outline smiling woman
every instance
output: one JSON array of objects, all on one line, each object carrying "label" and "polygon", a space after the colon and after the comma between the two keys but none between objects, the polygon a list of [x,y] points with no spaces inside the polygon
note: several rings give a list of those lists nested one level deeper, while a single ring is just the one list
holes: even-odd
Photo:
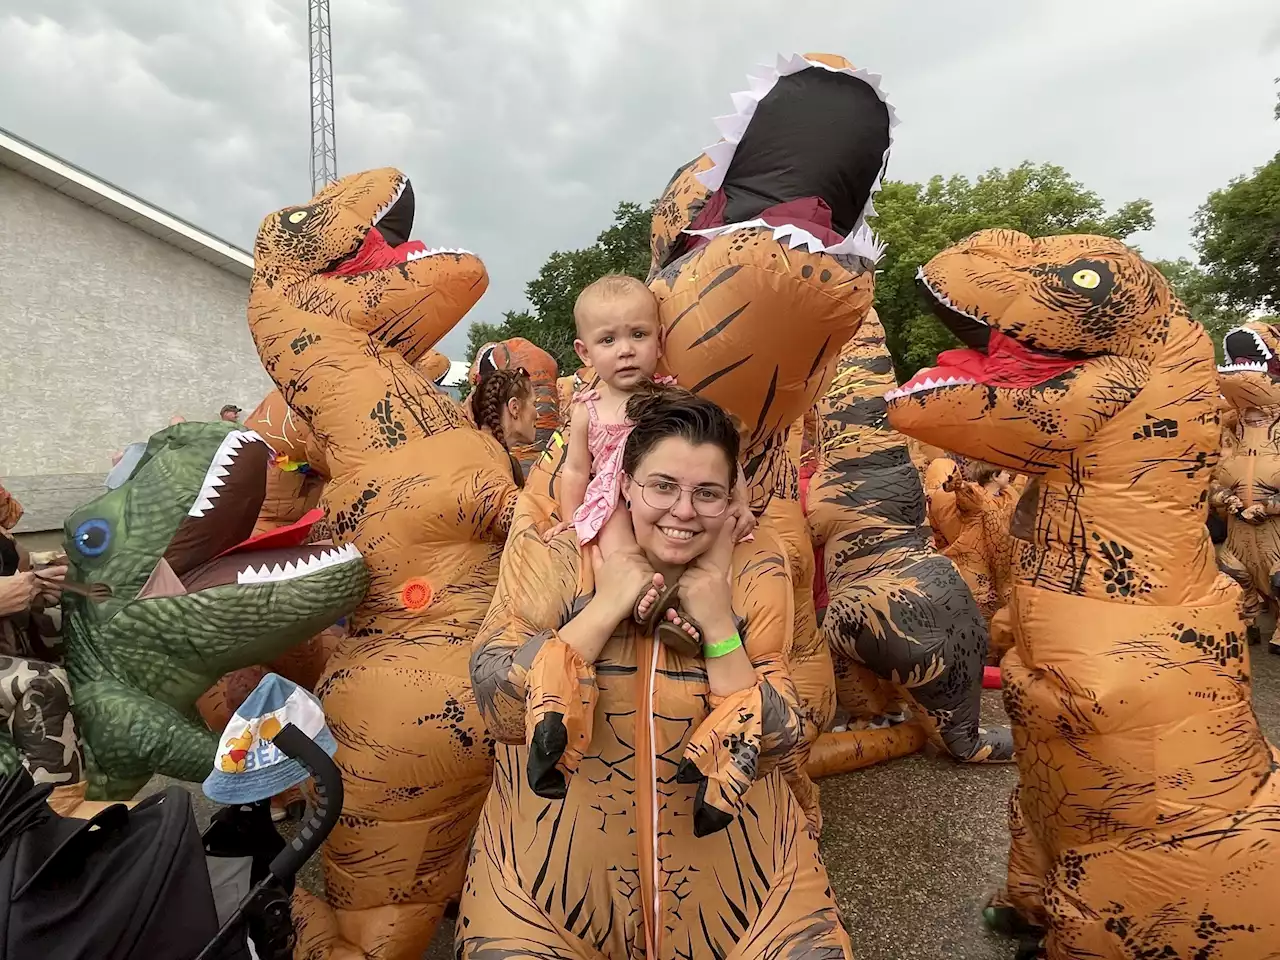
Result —
[{"label": "smiling woman", "polygon": [[[630,500],[637,545],[602,560],[596,547],[581,550],[568,538],[542,540],[554,503],[535,489],[522,497],[502,564],[497,592],[471,658],[475,696],[497,745],[495,778],[478,827],[457,929],[458,957],[578,955],[588,942],[595,957],[674,956],[850,956],[850,950],[808,820],[784,778],[794,771],[804,725],[786,661],[792,644],[793,592],[781,543],[767,530],[735,546],[727,503],[735,482],[738,433],[727,413],[706,399],[673,389],[633,403],[635,425],[623,452],[623,492]],[[639,626],[631,616],[636,595],[679,582],[680,607],[703,627],[701,652],[686,656]]]}]

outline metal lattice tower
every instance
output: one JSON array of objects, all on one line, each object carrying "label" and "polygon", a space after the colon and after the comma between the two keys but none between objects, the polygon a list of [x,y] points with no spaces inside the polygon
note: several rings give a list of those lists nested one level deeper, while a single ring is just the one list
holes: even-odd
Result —
[{"label": "metal lattice tower", "polygon": [[329,0],[308,0],[311,137],[311,155],[310,166],[313,194],[337,179],[336,146]]}]

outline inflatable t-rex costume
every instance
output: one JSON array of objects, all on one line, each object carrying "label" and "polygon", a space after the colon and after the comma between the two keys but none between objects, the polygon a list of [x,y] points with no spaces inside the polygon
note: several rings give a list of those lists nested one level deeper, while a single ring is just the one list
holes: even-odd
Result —
[{"label": "inflatable t-rex costume", "polygon": [[469,372],[469,381],[474,384],[489,370],[523,368],[530,376],[537,414],[535,441],[530,445],[513,447],[511,451],[527,475],[541,455],[561,423],[557,390],[558,367],[554,358],[548,353],[525,338],[513,338],[497,343],[486,343],[478,351]]},{"label": "inflatable t-rex costume", "polygon": [[476,256],[458,251],[434,252],[407,238],[412,227],[412,189],[398,170],[382,169],[345,177],[302,205],[266,216],[257,236],[248,323],[265,367],[296,415],[310,426],[328,469],[325,501],[335,542],[360,546],[373,575],[367,597],[350,619],[351,633],[331,659],[317,690],[338,746],[335,758],[345,781],[344,815],[323,850],[328,905],[298,892],[299,956],[421,957],[450,898],[460,890],[469,835],[489,787],[493,748],[474,704],[467,667],[470,647],[490,601],[517,491],[506,450],[469,423],[460,407],[412,365],[473,306],[488,284],[485,268]]},{"label": "inflatable t-rex costume", "polygon": [[881,325],[873,313],[843,350],[832,385],[819,406],[820,440],[817,467],[809,494],[809,521],[815,546],[823,549],[829,601],[821,630],[835,658],[841,705],[858,720],[892,712],[900,691],[917,705],[932,740],[956,759],[973,762],[1006,762],[1012,758],[1012,739],[1007,727],[988,731],[979,726],[982,674],[987,655],[987,629],[974,599],[952,561],[934,551],[926,522],[923,490],[904,438],[889,427],[884,392],[897,384]]},{"label": "inflatable t-rex costume", "polygon": [[1236,585],[1217,571],[1205,522],[1210,479],[1218,453],[1217,383],[1210,340],[1173,296],[1161,274],[1118,241],[1089,235],[1034,239],[1011,231],[989,229],[947,250],[924,266],[921,280],[936,313],[970,349],[949,351],[890,395],[890,421],[901,431],[1037,478],[1022,497],[1014,523],[1016,579],[1009,609],[1017,644],[1003,660],[1005,703],[1015,729],[1020,779],[1012,804],[1008,900],[1027,920],[1046,926],[1050,959],[1155,957],[1248,960],[1274,955],[1280,936],[1274,893],[1280,886],[1280,787],[1276,757],[1259,730],[1251,705],[1248,656]]},{"label": "inflatable t-rex costume", "polygon": [[24,511],[20,502],[0,484],[0,526],[7,530],[13,528],[20,520]]},{"label": "inflatable t-rex costume", "polygon": [[960,529],[955,539],[942,551],[956,566],[969,588],[984,618],[989,622],[1007,602],[1011,588],[1012,539],[1009,529],[1018,497],[1011,487],[992,492],[983,485],[958,475],[951,482]]},{"label": "inflatable t-rex costume", "polygon": [[[1280,465],[1280,330],[1264,322],[1252,322],[1228,332],[1223,340],[1226,363],[1218,368],[1220,391],[1237,411],[1234,435],[1225,446],[1214,478],[1213,505],[1225,509],[1228,535],[1218,550],[1218,564],[1246,590],[1248,611],[1254,615],[1265,606],[1280,614]],[[1280,617],[1269,643],[1270,652],[1280,653]]]},{"label": "inflatable t-rex costume", "polygon": [[[777,529],[786,546],[795,593],[795,634],[791,672],[805,708],[807,741],[831,727],[836,701],[831,649],[817,628],[812,589],[814,562],[810,531],[800,507],[796,456],[790,430],[828,389],[841,352],[871,309],[875,264],[882,251],[865,222],[884,171],[896,118],[879,87],[879,79],[839,57],[816,54],[783,58],[750,79],[751,91],[734,95],[735,114],[716,119],[725,139],[676,172],[654,210],[650,285],[658,298],[666,336],[663,372],[675,375],[680,384],[717,402],[741,421],[745,439],[742,454],[752,508]],[[852,769],[918,749],[919,730],[891,729],[827,733],[814,750],[815,775]],[[859,587],[888,610],[900,584],[876,579]],[[792,783],[815,820],[817,801],[804,782]],[[867,662],[868,667],[890,678],[894,665]],[[860,522],[872,528],[879,522],[870,508]]]},{"label": "inflatable t-rex costume", "polygon": [[363,595],[369,576],[356,549],[303,546],[256,549],[251,535],[263,498],[269,448],[256,434],[222,422],[176,424],[154,435],[127,481],[73,512],[64,525],[69,580],[110,594],[100,601],[67,593],[63,598],[66,665],[74,695],[74,711],[83,736],[92,798],[127,799],[156,772],[197,783],[209,773],[217,738],[201,721],[194,703],[223,673],[271,659],[349,612]]}]

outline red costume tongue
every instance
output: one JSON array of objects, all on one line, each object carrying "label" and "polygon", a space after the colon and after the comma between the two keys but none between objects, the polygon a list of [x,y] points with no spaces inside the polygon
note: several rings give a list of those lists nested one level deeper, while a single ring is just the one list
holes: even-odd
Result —
[{"label": "red costume tongue", "polygon": [[1045,382],[1079,365],[1082,361],[1039,353],[992,329],[985,354],[971,349],[953,349],[939,354],[935,368],[921,371],[907,385],[914,385],[927,377],[936,381],[956,377],[977,381],[986,385],[1019,389],[1031,387]]},{"label": "red costume tongue", "polygon": [[217,555],[216,559],[240,552],[296,547],[304,544],[309,536],[311,528],[324,517],[324,509],[314,508],[293,524],[267,531],[249,538]]},{"label": "red costume tongue", "polygon": [[376,227],[371,228],[360,248],[352,257],[341,264],[332,273],[336,275],[353,275],[385,269],[407,262],[409,254],[427,249],[421,241],[411,240],[394,247],[390,246]]}]

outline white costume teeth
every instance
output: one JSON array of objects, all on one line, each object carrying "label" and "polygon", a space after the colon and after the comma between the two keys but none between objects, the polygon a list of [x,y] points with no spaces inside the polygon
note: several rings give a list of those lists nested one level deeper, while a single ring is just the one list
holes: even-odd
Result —
[{"label": "white costume teeth", "polygon": [[924,391],[955,386],[979,384],[977,380],[960,376],[949,376],[945,380],[941,379],[935,380],[926,375],[921,382],[908,381],[908,383],[887,392],[883,397],[887,400],[895,400]]},{"label": "white costume teeth", "polygon": [[990,327],[986,321],[960,308],[955,304],[943,293],[934,287],[928,280],[922,266],[917,268],[916,279],[924,285],[933,298],[953,312],[977,323],[981,324],[985,327]]},{"label": "white costume teeth", "polygon": [[230,433],[224,438],[207,471],[199,493],[188,512],[189,516],[199,518],[213,508],[213,503],[218,497],[225,478],[229,475],[229,468],[246,444],[262,443],[270,452],[270,448],[259,434],[251,430],[237,430]]},{"label": "white costume teeth", "polygon": [[255,569],[251,564],[237,574],[237,584],[251,584],[286,581],[309,575],[331,567],[361,560],[361,555],[353,544],[348,544],[343,546],[326,549],[320,553],[307,558],[289,562],[282,566],[278,563],[270,569],[265,565]]},{"label": "white costume teeth", "polygon": [[378,209],[372,221],[372,226],[377,226],[386,214],[402,196],[408,181],[402,177],[399,181],[395,194],[388,202]]},{"label": "white costume teeth", "polygon": [[407,256],[407,261],[410,262],[433,256],[450,254],[457,255],[474,255],[471,251],[460,248],[425,248],[427,249],[410,252]]},{"label": "white costume teeth", "polygon": [[1231,329],[1224,337],[1224,346],[1227,338],[1238,333],[1248,333],[1252,338],[1264,360],[1260,361],[1252,360],[1230,360],[1228,355],[1229,362],[1217,367],[1218,372],[1223,373],[1246,372],[1268,372],[1268,364],[1275,356],[1258,333],[1254,330],[1242,327]]},{"label": "white costume teeth", "polygon": [[[721,187],[737,148],[760,102],[773,88],[779,79],[813,67],[854,77],[868,84],[887,108],[889,119],[889,139],[878,175],[871,188],[869,197],[853,229],[845,239],[829,247],[803,228],[788,224],[773,228],[773,240],[787,240],[790,249],[802,247],[812,253],[820,252],[861,256],[873,262],[879,262],[886,247],[875,236],[866,221],[875,214],[873,199],[881,187],[893,141],[893,130],[899,123],[896,111],[881,87],[881,76],[864,69],[839,68],[796,54],[788,57],[778,54],[775,66],[762,65],[754,75],[748,74],[749,90],[731,94],[735,113],[713,119],[724,139],[703,151],[713,162],[713,167],[695,174],[696,178],[713,193]],[[744,229],[771,226],[759,219],[702,230],[684,230],[688,234],[710,238]]]}]

